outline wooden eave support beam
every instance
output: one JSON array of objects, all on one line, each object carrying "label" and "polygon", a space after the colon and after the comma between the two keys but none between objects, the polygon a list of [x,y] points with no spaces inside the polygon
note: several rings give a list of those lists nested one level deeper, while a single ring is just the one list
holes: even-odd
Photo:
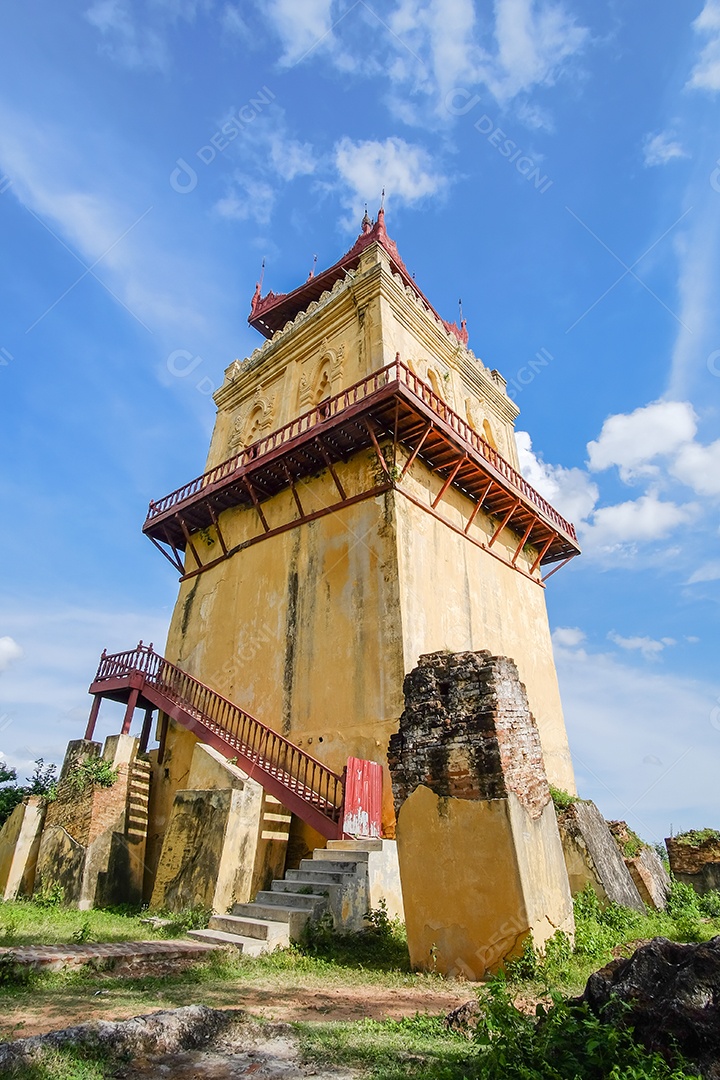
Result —
[{"label": "wooden eave support beam", "polygon": [[301,501],[298,494],[294,480],[285,460],[282,460],[281,464],[293,495],[294,500],[301,519],[306,515],[305,514]]},{"label": "wooden eave support beam", "polygon": [[516,499],[509,508],[490,539],[487,546],[491,548],[509,522],[514,512],[520,504],[520,500]]},{"label": "wooden eave support beam", "polygon": [[542,579],[543,583],[544,583],[570,561],[574,558],[577,552],[573,552],[566,558],[560,562]]},{"label": "wooden eave support beam", "polygon": [[535,516],[530,521],[516,550],[511,561],[511,566],[515,566],[518,558],[526,543],[534,526],[537,524],[538,520]]},{"label": "wooden eave support beam", "polygon": [[269,527],[259,502],[254,488],[245,474],[243,480],[262,525],[265,532],[269,532]]},{"label": "wooden eave support beam", "polygon": [[219,522],[212,503],[208,502],[207,504],[218,538],[224,556],[227,557],[228,551],[222,532],[219,525]]},{"label": "wooden eave support beam", "polygon": [[552,533],[549,537],[538,553],[529,571],[531,575],[535,573],[553,542],[556,534]]},{"label": "wooden eave support beam", "polygon": [[317,435],[315,442],[320,452],[331,475],[341,497],[344,501],[347,496],[333,466],[326,449],[321,439]]},{"label": "wooden eave support beam", "polygon": [[198,568],[202,569],[203,565],[191,538],[188,528],[183,518],[178,515],[178,520],[181,526],[187,545],[190,549]]},{"label": "wooden eave support beam", "polygon": [[402,480],[410,467],[411,467],[423,446],[427,438],[433,429],[434,426],[432,421],[428,421],[421,436],[419,441],[403,467],[400,478]]},{"label": "wooden eave support beam", "polygon": [[465,534],[467,535],[478,513],[479,513],[493,486],[494,482],[491,480],[488,484],[482,496],[477,501],[469,518],[464,530]]},{"label": "wooden eave support beam", "polygon": [[365,418],[364,420],[365,426],[371,438],[379,462],[386,475],[390,478],[390,470],[384,455],[379,444],[373,427],[369,419]]},{"label": "wooden eave support beam", "polygon": [[151,541],[162,554],[180,574],[184,573],[184,565],[178,555],[174,544],[169,543],[176,557],[171,556],[149,532],[148,535]]},{"label": "wooden eave support beam", "polygon": [[466,455],[461,455],[457,460],[454,466],[444,482],[438,494],[432,504],[433,509],[436,508],[439,503],[452,483],[463,464],[467,459]]}]

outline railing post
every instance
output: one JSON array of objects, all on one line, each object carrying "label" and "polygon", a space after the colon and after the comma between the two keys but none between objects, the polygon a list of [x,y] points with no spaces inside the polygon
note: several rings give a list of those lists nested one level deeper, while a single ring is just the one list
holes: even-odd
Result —
[{"label": "railing post", "polygon": [[92,740],[96,723],[98,717],[101,701],[101,695],[95,694],[93,698],[93,701],[84,738],[88,741]]}]

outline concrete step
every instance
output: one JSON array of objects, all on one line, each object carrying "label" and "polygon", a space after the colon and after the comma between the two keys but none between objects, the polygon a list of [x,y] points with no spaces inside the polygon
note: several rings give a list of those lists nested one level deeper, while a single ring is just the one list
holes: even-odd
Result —
[{"label": "concrete step", "polygon": [[[314,913],[310,910],[286,906],[282,906],[278,903],[272,904],[265,904],[253,903],[251,904],[237,904],[233,906],[233,914],[245,918],[274,923],[280,926],[286,927],[291,941],[295,941],[300,938],[305,926]],[[282,897],[275,894],[279,901]]]},{"label": "concrete step", "polygon": [[258,892],[254,903],[261,905],[275,905],[314,912],[325,907],[325,898],[316,894],[298,893],[297,891],[280,893],[271,890]]},{"label": "concrete step", "polygon": [[291,880],[274,880],[271,885],[271,892],[286,895],[290,894],[295,895],[311,895],[324,898],[335,897],[339,891],[343,891],[343,885],[336,883],[321,882],[298,879]]},{"label": "concrete step", "polygon": [[354,869],[335,872],[323,869],[318,869],[318,864],[305,858],[301,863],[299,869],[291,869],[286,872],[285,881],[300,880],[310,882],[341,884],[349,884],[355,876]]},{"label": "concrete step", "polygon": [[313,861],[318,862],[334,862],[340,864],[358,863],[357,864],[368,863],[370,852],[363,850],[354,850],[320,848],[316,848],[313,852]]},{"label": "concrete step", "polygon": [[370,838],[362,840],[329,840],[327,843],[327,850],[338,851],[360,851],[365,852],[382,851],[382,839],[378,838]]},{"label": "concrete step", "polygon": [[242,916],[228,914],[224,915],[213,915],[209,921],[209,929],[240,936],[263,940],[274,946],[278,944],[285,945],[289,942],[287,923],[279,921],[270,921],[257,915],[246,915]]},{"label": "concrete step", "polygon": [[[339,874],[352,875],[358,873],[365,873],[366,869],[367,863],[362,860],[358,860],[353,855],[353,859],[333,858],[313,859],[313,868],[319,872],[328,872],[334,874]],[[301,860],[304,865],[308,860]],[[335,853],[340,857],[343,853]]]},{"label": "concrete step", "polygon": [[211,929],[188,930],[187,936],[206,943],[216,943],[220,945],[233,945],[245,955],[258,956],[274,947],[267,942],[256,938],[246,937]]}]

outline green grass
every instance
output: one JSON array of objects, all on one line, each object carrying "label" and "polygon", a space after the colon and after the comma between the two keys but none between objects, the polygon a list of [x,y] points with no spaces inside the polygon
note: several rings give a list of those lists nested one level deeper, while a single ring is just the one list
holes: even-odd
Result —
[{"label": "green grass", "polygon": [[47,1049],[34,1061],[14,1067],[6,1075],[9,1080],[103,1080],[112,1076],[117,1069],[118,1061],[110,1058],[103,1052],[93,1053],[89,1051],[83,1051],[70,1047],[59,1050]]},{"label": "green grass", "polygon": [[69,944],[76,942],[115,942],[180,937],[193,922],[207,925],[207,913],[187,912],[172,916],[173,924],[158,929],[140,920],[147,914],[138,910],[104,909],[81,911],[65,906],[51,897],[42,902],[29,901],[0,902],[0,946],[46,945]]},{"label": "green grass", "polygon": [[419,1016],[398,1021],[377,1022],[369,1020],[352,1023],[333,1023],[325,1025],[296,1024],[305,1061],[315,1064],[336,1064],[358,1069],[369,1080],[493,1080],[680,1080],[698,1075],[679,1059],[671,1063],[635,1043],[628,1028],[606,1026],[584,1006],[573,1006],[557,998],[548,1011],[540,1009],[538,1018],[528,1016],[515,1009],[503,980],[497,980],[481,993],[482,1011],[477,1030],[471,1038],[446,1030],[442,1018]]}]

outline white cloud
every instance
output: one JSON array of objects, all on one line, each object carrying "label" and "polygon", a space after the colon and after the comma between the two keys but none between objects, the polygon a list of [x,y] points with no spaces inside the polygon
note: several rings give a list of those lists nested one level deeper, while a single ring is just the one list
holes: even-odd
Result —
[{"label": "white cloud", "polygon": [[690,522],[697,516],[698,508],[692,504],[681,506],[669,501],[662,501],[655,493],[650,492],[634,500],[600,508],[595,511],[591,523],[581,528],[581,538],[587,549],[599,553],[612,553],[625,546],[655,541],[664,538],[680,525]]},{"label": "white cloud", "polygon": [[693,23],[693,27],[698,34],[704,37],[706,41],[700,52],[699,58],[692,71],[687,85],[691,88],[717,92],[720,88],[720,0],[706,0],[705,6]]},{"label": "white cloud", "polygon": [[619,647],[627,651],[639,651],[645,659],[657,659],[659,655],[665,648],[677,644],[673,638],[665,638],[658,640],[645,636],[638,636],[624,637],[611,630],[607,635],[610,640]]},{"label": "white cloud", "polygon": [[687,584],[692,584],[708,582],[720,580],[720,560],[713,560],[703,564],[695,570],[688,580]]},{"label": "white cloud", "polygon": [[130,68],[138,68],[165,71],[168,65],[168,54],[162,37],[154,30],[147,28],[141,29],[134,21],[128,4],[123,0],[98,0],[86,12],[86,18],[100,33],[103,40],[101,50],[123,66]]},{"label": "white cloud", "polygon": [[221,15],[221,25],[223,30],[228,33],[236,35],[246,41],[251,40],[251,33],[249,28],[242,16],[239,5],[226,3]]},{"label": "white cloud", "polygon": [[290,181],[299,176],[312,174],[315,170],[317,163],[313,147],[308,143],[302,143],[294,139],[286,137],[276,132],[270,139],[270,152],[272,163],[276,171],[283,180]]},{"label": "white cloud", "polygon": [[574,627],[558,627],[553,631],[552,636],[553,643],[562,648],[575,648],[581,645],[585,641],[586,637],[585,633],[580,628]]},{"label": "white cloud", "polygon": [[326,48],[333,44],[332,25],[332,0],[304,0],[300,3],[296,0],[272,0],[265,9],[266,13],[273,21],[284,46],[283,65],[293,66],[319,46]]},{"label": "white cloud", "polygon": [[694,437],[697,428],[696,417],[691,405],[686,402],[665,401],[652,403],[639,408],[628,414],[616,414],[605,420],[598,440],[588,443],[589,466],[592,471],[600,471],[618,465],[623,480],[628,483],[637,475],[653,471],[647,467],[657,456],[671,454]]},{"label": "white cloud", "polygon": [[690,156],[671,132],[661,132],[655,135],[647,134],[643,144],[643,151],[644,163],[646,167],[663,165],[673,160]]},{"label": "white cloud", "polygon": [[12,664],[23,656],[23,650],[11,636],[4,636],[0,638],[0,672],[6,671]]},{"label": "white cloud", "polygon": [[647,840],[661,839],[668,835],[671,822],[677,831],[696,826],[707,817],[707,808],[717,804],[717,756],[720,749],[719,723],[720,683],[689,678],[633,663],[634,652],[618,655],[566,649],[556,652],[560,689],[580,795],[594,800],[607,818],[624,818]]},{"label": "white cloud", "polygon": [[347,136],[335,145],[335,165],[342,181],[348,189],[347,204],[355,209],[364,202],[377,202],[381,189],[386,188],[389,202],[412,204],[441,192],[446,187],[446,179],[437,169],[428,152],[419,146],[410,144],[397,137],[390,137],[382,142],[374,140],[355,142]]},{"label": "white cloud", "polygon": [[275,200],[275,192],[272,186],[267,182],[240,172],[236,172],[226,195],[215,203],[214,209],[221,217],[231,220],[240,221],[253,220],[260,224],[265,224],[270,220]]},{"label": "white cloud", "polygon": [[548,464],[533,452],[531,438],[527,432],[520,431],[515,433],[521,473],[536,490],[545,498],[569,521],[576,524],[588,518],[596,504],[599,496],[598,488],[585,471],[577,468],[568,468]]},{"label": "white cloud", "polygon": [[588,40],[588,31],[577,23],[559,4],[540,4],[532,0],[495,0],[497,56],[495,74],[488,76],[488,85],[499,101],[505,101],[537,85],[553,85],[565,61],[582,50]]},{"label": "white cloud", "polygon": [[720,496],[720,439],[713,443],[706,446],[695,443],[688,443],[680,448],[675,460],[670,467],[671,473],[698,494],[708,496]]}]

